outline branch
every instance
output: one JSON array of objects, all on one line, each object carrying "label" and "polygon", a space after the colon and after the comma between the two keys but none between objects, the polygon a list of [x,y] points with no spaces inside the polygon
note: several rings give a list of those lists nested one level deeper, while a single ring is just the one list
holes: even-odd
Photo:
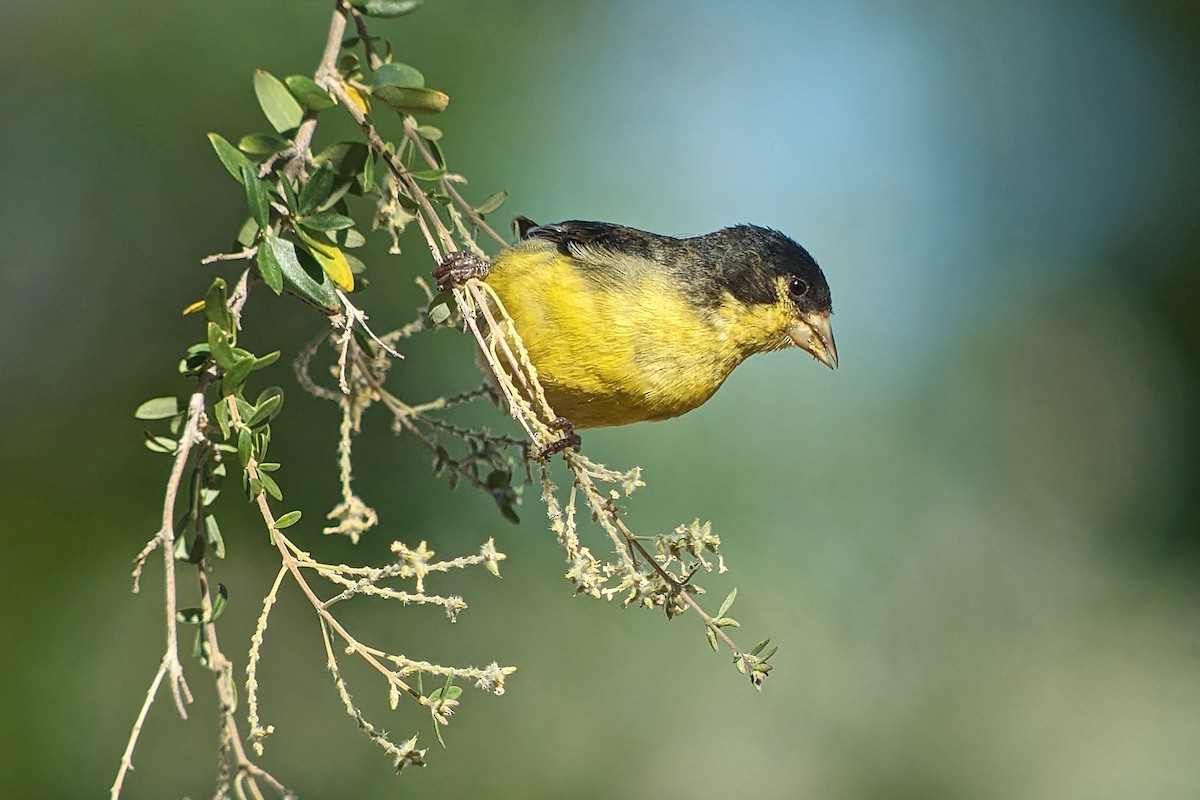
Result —
[{"label": "branch", "polygon": [[110,800],[118,800],[126,773],[133,769],[132,756],[138,739],[148,713],[163,679],[169,670],[168,660],[165,655],[152,682],[134,724],[125,750],[122,757],[116,778],[110,790]]}]

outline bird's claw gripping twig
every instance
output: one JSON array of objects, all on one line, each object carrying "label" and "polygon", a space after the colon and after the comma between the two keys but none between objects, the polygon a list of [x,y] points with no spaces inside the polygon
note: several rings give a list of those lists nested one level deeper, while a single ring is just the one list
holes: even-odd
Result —
[{"label": "bird's claw gripping twig", "polygon": [[556,454],[571,448],[578,452],[581,446],[581,437],[575,431],[571,421],[559,416],[549,427],[562,432],[562,437],[537,450],[534,454],[534,459],[540,462],[544,461]]},{"label": "bird's claw gripping twig", "polygon": [[492,266],[488,260],[468,251],[455,251],[448,254],[432,272],[433,277],[439,290],[463,286],[471,279],[485,279],[490,272]]}]

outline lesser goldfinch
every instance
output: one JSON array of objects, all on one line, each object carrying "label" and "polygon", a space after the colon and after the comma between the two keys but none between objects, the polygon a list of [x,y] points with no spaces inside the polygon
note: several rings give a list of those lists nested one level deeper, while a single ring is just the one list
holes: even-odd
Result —
[{"label": "lesser goldfinch", "polygon": [[707,402],[738,364],[752,354],[798,345],[830,368],[837,367],[837,353],[830,323],[831,293],[824,274],[807,250],[779,231],[753,225],[738,225],[697,237],[675,238],[608,223],[572,220],[544,226],[518,217],[519,242],[501,251],[491,264],[467,254],[455,254],[434,272],[441,288],[474,277],[484,278],[502,301],[528,351],[553,409],[576,429],[672,418]]}]

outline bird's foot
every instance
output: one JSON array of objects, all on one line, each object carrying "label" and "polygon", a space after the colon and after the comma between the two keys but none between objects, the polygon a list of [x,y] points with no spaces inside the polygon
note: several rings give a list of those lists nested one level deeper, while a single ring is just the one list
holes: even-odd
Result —
[{"label": "bird's foot", "polygon": [[563,417],[559,417],[549,425],[549,428],[563,432],[562,437],[536,450],[533,455],[536,461],[543,462],[555,454],[571,449],[578,452],[581,446],[581,438],[574,428],[571,422]]},{"label": "bird's foot", "polygon": [[488,260],[468,251],[456,251],[447,255],[437,267],[431,272],[439,290],[464,286],[471,279],[485,279],[490,272],[491,265]]}]

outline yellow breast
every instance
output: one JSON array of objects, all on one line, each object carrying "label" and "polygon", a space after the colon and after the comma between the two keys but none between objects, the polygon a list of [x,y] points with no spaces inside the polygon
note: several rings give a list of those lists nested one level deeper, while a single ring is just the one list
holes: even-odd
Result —
[{"label": "yellow breast", "polygon": [[578,427],[597,427],[668,418],[685,413],[707,401],[736,366],[750,353],[787,346],[784,313],[775,307],[748,308],[731,300],[711,310],[688,301],[679,287],[661,270],[620,270],[605,274],[584,274],[569,258],[552,248],[527,243],[500,253],[487,280],[510,313],[538,371],[552,408]]}]

